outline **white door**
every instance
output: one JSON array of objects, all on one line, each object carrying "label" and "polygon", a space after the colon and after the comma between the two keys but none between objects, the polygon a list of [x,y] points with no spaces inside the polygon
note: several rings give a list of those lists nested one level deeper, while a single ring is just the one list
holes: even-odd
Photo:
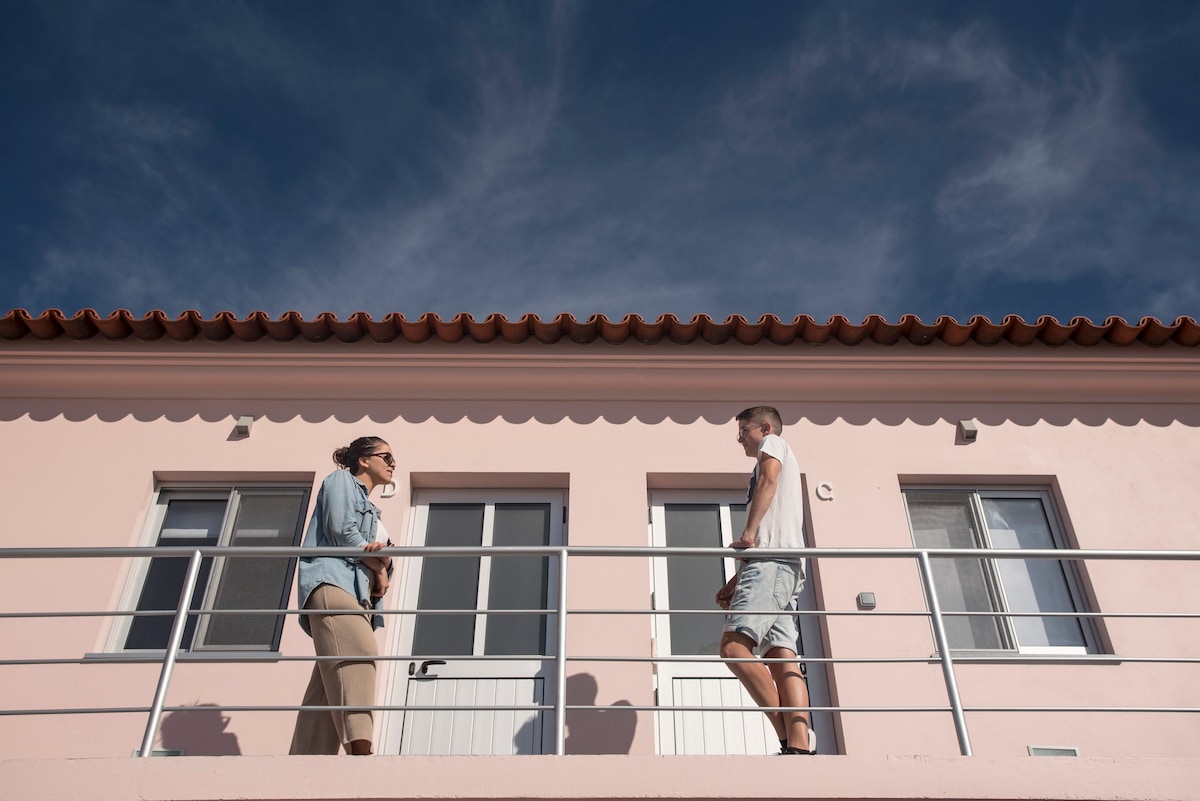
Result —
[{"label": "white door", "polygon": [[[737,570],[733,558],[661,557],[654,560],[654,601],[656,610],[681,610],[679,614],[655,615],[655,649],[658,656],[717,656],[723,624],[722,615],[682,614],[682,610],[715,610],[714,594]],[[745,492],[715,491],[654,491],[651,496],[651,538],[655,547],[726,547],[745,527]],[[779,749],[775,733],[766,716],[758,712],[664,711],[657,716],[658,749],[661,754],[770,754]],[[754,702],[722,663],[662,663],[656,665],[658,704],[665,706],[741,707],[757,710]],[[803,665],[812,706],[829,706],[827,685],[822,663]],[[800,616],[801,652],[810,657],[823,657],[818,619],[813,616]],[[819,711],[809,716],[818,752],[829,753],[833,742],[831,714]],[[799,611],[815,610],[815,593],[807,580],[798,602]]]},{"label": "white door", "polygon": [[433,556],[408,560],[403,567],[402,608],[419,611],[398,617],[392,653],[411,655],[411,659],[391,662],[387,704],[419,708],[383,714],[382,754],[538,754],[553,750],[553,712],[489,708],[553,704],[556,614],[497,614],[502,610],[550,610],[557,595],[558,559],[538,556],[501,557],[498,550],[513,546],[558,546],[564,542],[564,493],[556,492],[480,491],[468,492],[419,492],[414,502],[411,545],[437,547],[482,547],[498,549],[495,556]]}]

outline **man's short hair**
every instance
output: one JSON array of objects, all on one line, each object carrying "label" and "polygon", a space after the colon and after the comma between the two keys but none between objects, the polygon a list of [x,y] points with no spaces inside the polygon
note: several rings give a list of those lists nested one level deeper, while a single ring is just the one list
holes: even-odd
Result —
[{"label": "man's short hair", "polygon": [[782,433],[783,427],[782,421],[778,410],[772,406],[761,405],[748,408],[739,413],[735,419],[741,421],[755,423],[769,423],[772,427],[772,432],[777,435]]}]

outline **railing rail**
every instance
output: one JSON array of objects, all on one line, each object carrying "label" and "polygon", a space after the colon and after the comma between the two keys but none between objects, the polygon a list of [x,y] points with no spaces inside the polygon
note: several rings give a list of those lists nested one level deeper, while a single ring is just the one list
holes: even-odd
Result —
[{"label": "railing rail", "polygon": [[[1200,612],[1073,612],[942,611],[930,562],[935,558],[1083,561],[1165,561],[1200,562],[1200,551],[904,548],[807,548],[803,549],[755,549],[755,556],[816,559],[896,559],[916,561],[928,610],[814,610],[789,613],[799,617],[883,616],[929,618],[937,652],[929,657],[800,657],[801,661],[817,664],[939,664],[946,688],[948,705],[771,707],[779,711],[839,712],[950,712],[962,755],[972,755],[966,712],[1077,712],[1200,713],[1200,707],[1094,706],[996,706],[964,705],[958,689],[955,664],[995,658],[995,654],[956,654],[949,643],[944,620],[956,617],[1200,620]],[[310,614],[304,610],[270,608],[221,610],[189,608],[204,558],[239,557],[362,556],[358,549],[236,546],[0,548],[0,564],[9,559],[189,558],[188,569],[175,610],[2,611],[0,620],[96,617],[173,617],[168,644],[164,650],[95,654],[80,658],[0,659],[0,667],[81,664],[102,661],[162,663],[156,689],[150,706],[0,709],[0,717],[89,714],[147,714],[147,722],[139,754],[150,757],[163,712],[185,712],[196,707],[165,704],[174,670],[179,663],[223,663],[344,661],[344,656],[294,656],[254,651],[179,650],[188,617],[253,615],[294,616]],[[487,610],[461,609],[380,609],[382,615],[539,615],[556,617],[558,647],[553,655],[554,677],[554,704],[489,705],[372,705],[372,711],[494,710],[554,712],[555,754],[565,754],[565,712],[606,708],[600,705],[566,704],[566,669],[569,662],[683,663],[788,662],[795,660],[729,659],[716,656],[626,656],[567,654],[568,617],[580,615],[725,615],[720,609],[570,609],[568,605],[568,566],[572,558],[637,557],[651,559],[673,556],[730,558],[735,555],[727,548],[570,546],[451,547],[401,546],[382,549],[373,555],[397,558],[541,556],[558,560],[555,608]],[[1069,656],[1072,663],[1107,662],[1170,664],[1200,664],[1200,658],[1094,654]],[[716,712],[760,712],[760,707],[672,705],[622,705],[629,711]],[[299,705],[206,705],[205,710],[227,712],[295,712]],[[454,655],[441,658],[481,662],[514,659],[511,655]],[[412,655],[382,654],[372,659],[379,662],[415,660]],[[347,708],[333,705],[305,708],[332,711]],[[420,660],[438,659],[438,655],[421,655]]]}]

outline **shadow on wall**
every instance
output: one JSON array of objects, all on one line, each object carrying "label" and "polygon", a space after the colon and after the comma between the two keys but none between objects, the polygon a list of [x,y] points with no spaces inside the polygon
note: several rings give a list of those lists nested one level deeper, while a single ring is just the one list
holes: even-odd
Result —
[{"label": "shadow on wall", "polygon": [[[622,699],[608,708],[596,709],[568,709],[566,715],[565,753],[569,755],[629,754],[637,726],[637,714],[628,700]],[[566,681],[566,705],[595,706],[599,686],[593,674],[582,673],[568,677]],[[530,754],[529,744],[536,742],[532,728],[540,724],[535,717],[523,725],[514,738],[515,754]],[[553,742],[543,743],[542,753],[553,753]]]},{"label": "shadow on wall", "polygon": [[[196,419],[225,425],[231,442],[246,438],[232,434],[233,421],[240,414],[276,423],[336,421],[380,426],[400,421],[412,424],[504,421],[515,425],[527,422],[555,423],[567,420],[582,424],[604,421],[615,426],[630,423],[656,424],[664,422],[726,424],[744,406],[760,399],[754,398],[735,403],[699,403],[679,401],[538,402],[498,400],[487,403],[476,401],[336,401],[259,401],[252,403],[201,400],[111,399],[40,399],[0,399],[0,421],[30,420],[49,421],[59,417],[75,422],[97,419],[106,423],[124,420],[183,422]],[[941,402],[863,400],[830,402],[765,398],[780,409],[787,427],[803,422],[821,427],[843,422],[856,427],[877,423],[892,427],[912,423],[927,426],[973,418],[983,425],[1064,426],[1078,423],[1095,427],[1113,423],[1124,426],[1147,424],[1162,428],[1176,423],[1200,429],[1200,409],[1193,404],[1046,402],[995,402],[972,400]]]},{"label": "shadow on wall", "polygon": [[169,713],[163,717],[160,728],[161,748],[180,751],[184,756],[208,756],[241,755],[237,734],[226,731],[230,719],[211,704],[196,704],[193,708]]},{"label": "shadow on wall", "polygon": [[[566,727],[565,754],[629,754],[637,727],[637,712],[629,708],[630,701],[623,699],[604,709],[568,709],[566,716]],[[595,705],[598,692],[597,680],[591,673],[580,673],[568,677],[566,681],[566,705]]]}]

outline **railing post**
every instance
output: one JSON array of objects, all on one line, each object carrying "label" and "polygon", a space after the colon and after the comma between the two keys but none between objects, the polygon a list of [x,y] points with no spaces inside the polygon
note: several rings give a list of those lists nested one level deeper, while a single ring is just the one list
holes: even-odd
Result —
[{"label": "railing post", "polygon": [[567,570],[568,554],[567,547],[559,549],[557,647],[555,670],[555,754],[561,756],[565,754],[566,671],[567,603]]},{"label": "railing post", "polygon": [[139,756],[144,757],[152,757],[154,741],[156,737],[168,688],[186,623],[190,602],[195,589],[202,560],[202,553],[197,549],[192,554],[166,650],[153,702],[151,708]]},{"label": "railing post", "polygon": [[941,664],[957,735],[961,754],[965,756],[972,756],[972,751],[954,671],[953,662],[941,612],[940,604],[933,581],[930,559],[927,551],[921,550],[918,555],[920,571],[929,603],[936,645],[940,656]]}]

